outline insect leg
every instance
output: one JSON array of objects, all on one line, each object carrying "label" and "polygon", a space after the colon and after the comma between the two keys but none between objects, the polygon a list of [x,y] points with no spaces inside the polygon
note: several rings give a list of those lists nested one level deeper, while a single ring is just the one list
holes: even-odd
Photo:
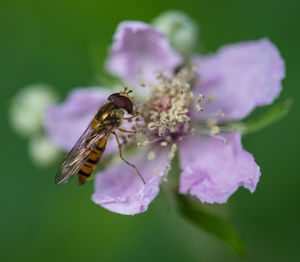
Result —
[{"label": "insect leg", "polygon": [[130,120],[140,115],[138,114],[140,113],[136,113],[135,115],[128,117],[124,117],[124,120]]},{"label": "insect leg", "polygon": [[122,154],[122,150],[120,142],[118,137],[116,133],[114,131],[113,133],[116,139],[118,145],[120,156],[121,159],[135,170],[137,174],[141,179],[144,184],[146,184],[146,183],[143,177],[136,167],[136,166],[129,162],[124,158]]},{"label": "insect leg", "polygon": [[135,134],[136,132],[137,131],[127,130],[120,128],[118,128],[118,130],[122,132],[127,133]]}]

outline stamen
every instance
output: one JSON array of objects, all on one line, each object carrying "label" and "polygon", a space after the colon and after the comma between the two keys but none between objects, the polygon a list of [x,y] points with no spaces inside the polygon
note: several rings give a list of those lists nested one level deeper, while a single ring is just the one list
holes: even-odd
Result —
[{"label": "stamen", "polygon": [[190,67],[181,69],[172,79],[164,75],[162,71],[158,71],[156,78],[160,80],[158,83],[151,87],[151,93],[147,98],[147,100],[142,109],[143,115],[149,131],[156,131],[159,136],[164,136],[167,131],[174,133],[180,124],[184,124],[185,130],[189,130],[190,126],[189,124],[190,120],[190,116],[187,115],[190,107],[194,102],[194,95],[192,91],[190,82],[195,78],[195,72],[193,68]]},{"label": "stamen", "polygon": [[229,143],[228,139],[227,139],[220,135],[216,135],[212,136],[212,137],[223,141],[225,145],[228,145]]},{"label": "stamen", "polygon": [[149,141],[145,141],[143,142],[137,142],[137,146],[138,148],[142,148],[142,147],[147,145],[151,143]]},{"label": "stamen", "polygon": [[155,139],[154,139],[150,141],[147,140],[143,142],[137,142],[136,144],[138,148],[140,148],[144,146],[160,142],[161,140],[161,138],[157,138]]},{"label": "stamen", "polygon": [[195,107],[196,109],[197,110],[201,112],[204,110],[202,106],[201,108],[201,106],[197,104]]},{"label": "stamen", "polygon": [[[197,129],[195,130],[194,135],[199,136],[206,136],[221,140],[223,141],[225,145],[228,145],[228,140],[225,138],[220,134],[222,131],[222,127],[216,126],[210,127],[212,128],[208,128],[204,126],[202,127],[204,128]],[[219,134],[221,135],[216,135]]]},{"label": "stamen", "polygon": [[205,98],[204,95],[200,94],[197,101],[199,102],[197,103],[201,103],[204,99]]}]

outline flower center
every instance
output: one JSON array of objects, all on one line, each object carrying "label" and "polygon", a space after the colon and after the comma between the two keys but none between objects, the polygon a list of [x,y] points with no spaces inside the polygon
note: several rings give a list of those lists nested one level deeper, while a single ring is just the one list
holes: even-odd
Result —
[{"label": "flower center", "polygon": [[192,68],[183,68],[171,78],[166,76],[161,71],[157,76],[158,82],[151,87],[151,93],[146,99],[142,106],[141,111],[146,124],[146,128],[151,135],[157,136],[162,138],[176,132],[184,126],[184,130],[188,130],[190,127],[190,116],[188,115],[189,109],[194,103],[194,95],[191,89],[191,83],[195,75],[195,69],[191,67]]},{"label": "flower center", "polygon": [[164,96],[160,98],[156,101],[154,101],[154,108],[157,110],[155,111],[162,112],[167,112],[171,107],[171,98],[169,96],[165,95]]},{"label": "flower center", "polygon": [[[194,79],[196,74],[196,70],[193,66],[182,68],[182,69],[174,74],[173,77],[169,77],[160,72],[157,74],[157,83],[150,87],[150,93],[142,102],[138,107],[138,111],[140,112],[142,121],[136,123],[135,127],[137,132],[135,139],[139,147],[151,143],[156,143],[163,147],[169,147],[169,158],[172,159],[175,155],[177,148],[176,142],[179,140],[183,140],[187,134],[191,132],[191,120],[189,111],[194,105],[195,100],[191,84]],[[152,152],[147,158],[152,159],[155,157]]]},{"label": "flower center", "polygon": [[[161,146],[169,148],[169,159],[173,158],[177,149],[177,142],[185,139],[185,137],[192,134],[199,135],[207,135],[219,138],[220,129],[214,118],[206,122],[202,122],[197,126],[191,126],[191,113],[193,110],[203,112],[202,102],[204,102],[204,96],[200,95],[196,99],[192,90],[192,84],[195,79],[196,73],[196,68],[192,66],[182,68],[171,77],[166,76],[161,71],[157,76],[157,83],[151,86],[150,93],[142,102],[138,107],[142,120],[141,122],[136,122],[135,127],[137,132],[134,139],[139,147],[151,143],[157,143]],[[205,103],[210,103],[214,100],[215,96],[211,96],[206,99]],[[147,158],[152,159],[156,156],[152,151]]]}]

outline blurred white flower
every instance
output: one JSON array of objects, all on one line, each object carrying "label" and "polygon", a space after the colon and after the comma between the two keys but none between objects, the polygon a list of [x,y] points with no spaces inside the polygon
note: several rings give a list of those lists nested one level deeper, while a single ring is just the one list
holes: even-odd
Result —
[{"label": "blurred white flower", "polygon": [[157,17],[152,21],[152,25],[157,28],[165,34],[170,41],[171,46],[181,54],[185,57],[189,57],[195,50],[196,45],[199,38],[199,28],[195,22],[189,17],[180,11],[168,11],[163,13]]},{"label": "blurred white flower", "polygon": [[9,110],[10,120],[13,127],[17,133],[21,135],[26,137],[35,136],[43,131],[43,112],[46,107],[54,104],[58,102],[58,98],[52,87],[46,84],[33,84],[25,87],[16,94],[12,99],[11,104]]},{"label": "blurred white flower", "polygon": [[43,167],[47,167],[57,163],[60,159],[61,154],[61,150],[50,141],[46,136],[42,135],[42,136],[33,137],[30,141],[29,146],[29,152],[30,156],[35,164],[38,166]]}]

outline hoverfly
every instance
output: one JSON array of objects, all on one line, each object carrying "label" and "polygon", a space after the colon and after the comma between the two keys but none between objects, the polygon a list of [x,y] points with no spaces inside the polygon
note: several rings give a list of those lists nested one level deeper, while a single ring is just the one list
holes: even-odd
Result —
[{"label": "hoverfly", "polygon": [[[136,133],[133,131],[125,130],[120,127],[123,120],[131,120],[139,114],[133,114],[133,102],[129,96],[130,90],[129,92],[126,87],[123,92],[110,95],[107,102],[100,107],[90,124],[71,150],[66,157],[58,171],[55,178],[55,184],[65,184],[74,176],[78,173],[78,185],[83,185],[89,178],[99,162],[106,147],[107,141],[111,134],[115,136],[118,146],[121,159],[132,167],[145,185],[145,181],[137,168],[123,157],[121,146],[118,136],[115,131],[117,130],[128,133]],[[125,118],[124,115],[125,111],[133,116]]]}]

